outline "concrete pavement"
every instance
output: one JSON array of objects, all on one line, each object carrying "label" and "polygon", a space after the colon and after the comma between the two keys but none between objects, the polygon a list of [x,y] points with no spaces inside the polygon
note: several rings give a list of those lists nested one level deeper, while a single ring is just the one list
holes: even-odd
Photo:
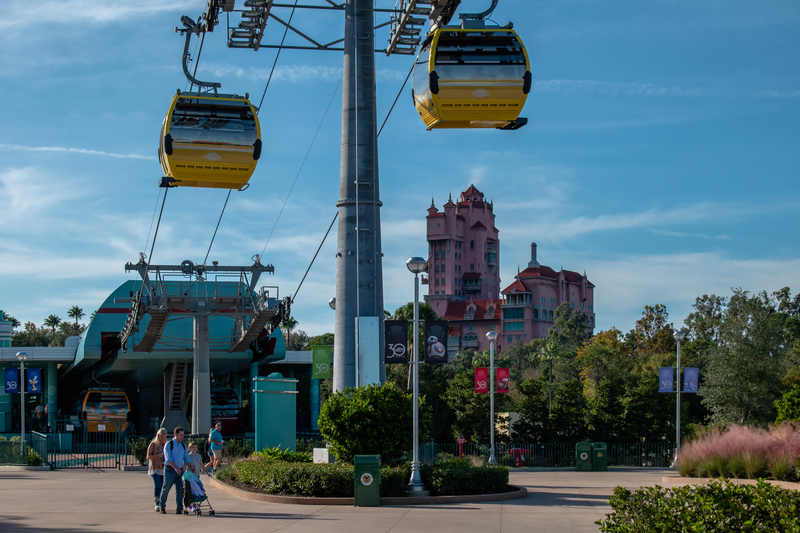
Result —
[{"label": "concrete pavement", "polygon": [[415,506],[389,506],[377,508],[274,504],[242,500],[206,484],[208,496],[217,513],[216,517],[178,516],[174,514],[174,495],[168,503],[168,514],[160,515],[153,511],[151,479],[143,472],[65,470],[49,472],[0,472],[0,531],[34,533],[49,531],[77,532],[206,531],[217,533],[221,530],[298,533],[356,533],[365,532],[419,533],[425,531],[440,533],[593,532],[598,530],[594,522],[610,511],[607,501],[616,485],[632,488],[661,484],[661,477],[674,472],[666,469],[614,469],[607,472],[578,472],[571,470],[529,471],[511,471],[511,483],[524,486],[530,491],[527,498],[504,502]]}]

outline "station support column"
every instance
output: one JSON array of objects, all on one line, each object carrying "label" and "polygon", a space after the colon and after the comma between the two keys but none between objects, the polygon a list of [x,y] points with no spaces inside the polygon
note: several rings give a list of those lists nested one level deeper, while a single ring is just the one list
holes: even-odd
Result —
[{"label": "station support column", "polygon": [[[347,387],[357,386],[356,361],[358,350],[355,328],[355,317],[377,317],[379,346],[383,346],[383,289],[380,220],[380,203],[377,151],[377,125],[375,77],[373,0],[345,0],[342,125],[338,230],[333,385],[334,391],[340,391]],[[379,359],[381,382],[386,377],[379,350],[373,356]]]},{"label": "station support column", "polygon": [[46,401],[47,409],[47,424],[51,429],[51,431],[56,431],[56,426],[58,404],[57,400],[58,396],[58,381],[57,362],[49,362],[47,365],[47,377]]},{"label": "station support column", "polygon": [[199,313],[194,316],[194,349],[192,409],[192,434],[207,434],[211,426],[211,401],[209,339],[209,315]]}]

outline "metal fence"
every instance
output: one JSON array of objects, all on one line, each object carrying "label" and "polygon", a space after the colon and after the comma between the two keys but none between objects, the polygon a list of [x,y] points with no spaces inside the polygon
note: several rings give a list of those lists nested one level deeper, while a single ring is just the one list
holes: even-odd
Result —
[{"label": "metal fence", "polygon": [[23,450],[21,441],[11,441],[5,440],[0,442],[0,465],[27,465],[27,456],[26,451],[30,444],[26,442],[25,450]]},{"label": "metal fence", "polygon": [[[124,453],[124,443],[126,422],[117,420],[93,421],[89,424],[85,421],[63,420],[56,422],[55,432],[47,434],[40,434],[39,441],[45,441],[47,454],[43,456],[52,469],[85,468],[112,469],[121,467],[121,457]],[[45,444],[38,444],[40,448]]]},{"label": "metal fence", "polygon": [[[121,446],[121,466],[142,466],[134,453],[134,448],[138,445],[146,450],[146,446],[151,442],[156,435],[141,435],[137,436],[124,436]],[[254,439],[251,437],[229,437],[225,436],[224,440],[228,453],[238,453],[238,450],[254,450]],[[198,444],[198,451],[203,457],[204,462],[208,462],[207,449],[209,434],[184,434],[183,442],[188,443],[194,442]],[[172,439],[172,435],[168,435],[168,439]],[[140,455],[144,456],[144,452]]]},{"label": "metal fence", "polygon": [[[495,443],[495,457],[499,465],[507,466],[544,467],[575,467],[575,443]],[[608,443],[608,465],[630,467],[669,467],[674,456],[674,445],[670,443]],[[428,443],[420,447],[420,461],[429,464],[442,458],[442,454],[453,456],[467,456],[488,459],[490,452],[489,444],[466,443],[462,444],[446,444]]]}]

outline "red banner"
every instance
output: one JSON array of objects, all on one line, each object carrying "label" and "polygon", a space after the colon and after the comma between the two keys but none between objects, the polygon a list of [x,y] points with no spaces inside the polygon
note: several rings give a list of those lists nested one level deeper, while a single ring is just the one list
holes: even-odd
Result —
[{"label": "red banner", "polygon": [[510,385],[510,374],[508,368],[496,368],[496,393],[508,393]]},{"label": "red banner", "polygon": [[488,393],[489,389],[488,368],[483,367],[475,368],[475,393]]}]

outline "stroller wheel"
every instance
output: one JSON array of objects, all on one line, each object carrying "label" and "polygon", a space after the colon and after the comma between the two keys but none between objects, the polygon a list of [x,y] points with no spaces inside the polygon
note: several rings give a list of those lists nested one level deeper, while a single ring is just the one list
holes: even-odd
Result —
[{"label": "stroller wheel", "polygon": [[210,510],[208,514],[210,515],[208,516],[215,516],[215,512],[214,510]]},{"label": "stroller wheel", "polygon": [[184,509],[182,514],[184,515],[184,516],[189,514],[187,510],[185,509]]},{"label": "stroller wheel", "polygon": [[198,508],[195,512],[195,516],[197,517],[201,516],[201,512]]}]

